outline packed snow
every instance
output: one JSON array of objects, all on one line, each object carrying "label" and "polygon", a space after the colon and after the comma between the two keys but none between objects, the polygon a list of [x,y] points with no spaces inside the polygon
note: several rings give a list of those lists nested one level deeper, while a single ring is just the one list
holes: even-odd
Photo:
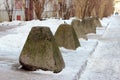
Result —
[{"label": "packed snow", "polygon": [[110,18],[110,22],[105,32],[101,38],[102,39],[99,39],[97,48],[96,48],[94,53],[93,54],[88,60],[87,66],[86,69],[79,80],[120,80],[120,75],[119,77],[120,73],[120,34],[119,36],[120,32],[120,16],[113,16]]},{"label": "packed snow", "polygon": [[[106,33],[109,32],[110,25],[112,26],[111,20],[113,19],[111,17],[107,18],[104,18],[102,21],[101,19],[102,24],[104,27],[100,29],[97,29],[97,31],[96,35],[102,35],[98,37],[100,38],[90,38],[96,34],[89,36],[89,40],[79,39],[81,46],[82,47],[79,47],[75,50],[71,50],[60,47],[60,50],[62,54],[63,58],[65,62],[65,67],[61,72],[56,74],[50,71],[44,71],[40,70],[36,71],[28,71],[22,70],[20,69],[21,65],[19,63],[19,56],[21,52],[26,40],[29,33],[32,27],[37,26],[49,26],[53,34],[54,35],[59,25],[64,23],[71,24],[72,19],[68,20],[50,19],[49,19],[42,21],[37,20],[27,21],[20,21],[6,22],[0,23],[0,30],[1,28],[4,30],[0,31],[0,72],[0,80],[80,80],[86,80],[86,75],[88,79],[89,80],[100,80],[99,78],[97,79],[93,77],[94,72],[91,71],[93,70],[97,70],[97,68],[104,67],[107,65],[105,64],[99,64],[100,61],[104,62],[105,63],[109,61],[110,60],[112,60],[112,56],[116,55],[114,54],[112,54],[112,52],[116,52],[111,50],[111,54],[112,55],[107,56],[107,52],[107,50],[112,48],[111,45],[115,46],[120,42],[113,42],[116,44],[111,44],[113,43],[108,40],[105,39],[103,38],[110,35]],[[105,59],[104,54],[105,52],[107,57],[111,59],[107,60],[109,59]],[[104,48],[106,48],[107,44],[109,47],[104,51]],[[109,70],[104,73],[111,72],[111,70]],[[115,19],[116,21],[116,17],[112,16],[114,20]],[[109,26],[107,30],[106,29],[106,25],[107,27],[109,23]],[[102,61],[101,58],[103,57],[99,58],[100,56],[104,57],[103,59]],[[107,42],[111,43],[109,44],[105,43]],[[119,67],[116,67],[116,69],[119,69]],[[110,74],[106,74],[107,77]],[[92,79],[89,79],[89,77],[92,77]],[[104,53],[102,55],[101,52],[104,52]],[[101,39],[100,37],[103,35],[103,36]],[[96,50],[96,48],[97,44],[98,46]],[[93,54],[94,50],[96,52]],[[112,62],[116,61],[116,59],[114,61],[110,61]],[[6,27],[10,27],[11,28],[6,28]],[[119,57],[120,56],[115,56],[115,57]],[[97,61],[95,60],[99,60],[99,62]],[[112,66],[108,67],[111,68]],[[97,57],[97,58],[95,57],[96,55]],[[117,59],[118,61],[119,59],[117,58]],[[120,52],[116,53],[117,54]],[[101,54],[97,54],[98,53],[99,53]],[[97,53],[96,51],[97,49]],[[94,66],[93,64],[94,62]]]}]

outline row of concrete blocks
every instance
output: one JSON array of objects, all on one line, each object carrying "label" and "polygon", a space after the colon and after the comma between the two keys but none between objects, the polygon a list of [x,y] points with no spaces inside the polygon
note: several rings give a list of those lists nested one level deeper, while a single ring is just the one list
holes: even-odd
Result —
[{"label": "row of concrete blocks", "polygon": [[61,24],[56,32],[54,36],[48,27],[33,27],[30,32],[25,44],[19,58],[19,61],[22,66],[22,68],[28,70],[33,71],[39,69],[53,71],[54,73],[58,73],[58,72],[62,71],[62,70],[65,66],[65,64],[60,51],[58,47],[62,47],[62,46],[68,49],[75,49],[80,46],[80,44],[78,38],[83,37],[88,33],[91,32],[95,32],[95,27],[99,24],[93,23],[91,23],[95,21],[96,23],[97,19],[95,18],[96,19],[91,20],[93,19],[87,19],[82,21],[78,20],[73,20],[71,25],[65,24]]}]

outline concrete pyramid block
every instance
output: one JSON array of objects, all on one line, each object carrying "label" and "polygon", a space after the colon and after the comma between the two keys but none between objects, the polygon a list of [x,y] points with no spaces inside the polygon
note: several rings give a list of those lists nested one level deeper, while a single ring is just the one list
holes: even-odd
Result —
[{"label": "concrete pyramid block", "polygon": [[52,71],[56,73],[60,72],[65,66],[62,56],[58,47],[57,43],[56,43],[52,33],[48,27],[33,27],[27,39],[22,51],[20,56],[19,59],[20,64],[24,67],[22,68],[28,70],[33,71],[39,69]]},{"label": "concrete pyramid block", "polygon": [[71,25],[65,24],[61,24],[57,30],[54,37],[55,37],[56,42],[57,42],[60,47],[64,47],[68,49],[75,49],[80,46],[80,44],[77,36],[74,29]]},{"label": "concrete pyramid block", "polygon": [[78,19],[74,19],[71,24],[74,29],[76,33],[78,38],[85,38],[86,39],[85,29],[84,25],[85,27],[84,23],[83,23],[79,20]]},{"label": "concrete pyramid block", "polygon": [[102,27],[101,23],[99,19],[100,18],[94,17],[92,19],[94,24],[95,24],[96,27]]},{"label": "concrete pyramid block", "polygon": [[85,34],[92,33],[96,33],[96,27],[97,27],[92,18],[86,18],[88,19],[84,19],[83,18],[82,23],[84,26],[84,28]]}]

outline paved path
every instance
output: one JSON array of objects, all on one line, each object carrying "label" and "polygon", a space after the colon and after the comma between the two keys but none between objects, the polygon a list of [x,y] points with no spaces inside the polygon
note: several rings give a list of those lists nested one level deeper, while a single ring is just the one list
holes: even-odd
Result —
[{"label": "paved path", "polygon": [[[80,80],[120,80],[120,23],[119,25],[120,21],[120,16],[113,16],[115,17],[111,18],[111,22],[110,25],[109,25],[101,39],[100,39],[97,47],[95,51],[91,57],[89,58],[86,69],[82,75],[81,76]],[[117,18],[117,22],[116,20]]]},{"label": "paved path", "polygon": [[14,26],[0,26],[0,37],[4,36],[10,33],[7,31],[9,30],[17,27],[17,25],[12,25]]},{"label": "paved path", "polygon": [[4,26],[0,26],[0,31],[4,31],[17,27],[19,25],[10,25],[12,26],[7,25],[9,26],[5,25]]}]

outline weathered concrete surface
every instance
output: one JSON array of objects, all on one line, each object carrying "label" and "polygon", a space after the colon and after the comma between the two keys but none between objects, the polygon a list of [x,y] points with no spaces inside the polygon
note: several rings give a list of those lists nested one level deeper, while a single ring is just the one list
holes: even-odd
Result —
[{"label": "weathered concrete surface", "polygon": [[71,25],[65,24],[61,24],[57,30],[55,34],[55,37],[56,41],[60,47],[64,47],[68,49],[75,49],[80,46],[80,44],[78,40],[77,36],[74,29]]},{"label": "weathered concrete surface", "polygon": [[75,30],[76,33],[78,38],[83,38],[87,39],[86,34],[91,33],[96,33],[96,27],[101,27],[101,24],[98,18],[86,18],[88,19],[84,19],[81,21],[77,19],[74,19],[71,24]]},{"label": "weathered concrete surface", "polygon": [[85,29],[83,28],[85,28],[84,25],[80,20],[74,19],[71,24],[73,27],[76,33],[78,38],[85,38],[86,39]]},{"label": "weathered concrete surface", "polygon": [[58,47],[52,34],[52,33],[48,27],[33,27],[29,35],[22,51],[20,56],[19,60],[24,69],[31,70],[35,70],[40,69],[52,71],[56,73],[61,71],[65,66],[63,59]]}]

